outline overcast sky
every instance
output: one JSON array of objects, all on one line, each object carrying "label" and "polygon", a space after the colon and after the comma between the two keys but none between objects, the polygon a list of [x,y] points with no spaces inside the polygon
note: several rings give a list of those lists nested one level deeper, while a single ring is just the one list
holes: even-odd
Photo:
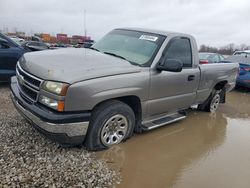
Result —
[{"label": "overcast sky", "polygon": [[55,34],[61,32],[71,34],[79,34],[84,35],[84,8],[88,14],[86,14],[87,34],[93,38],[98,39],[106,33],[111,30],[118,27],[135,27],[150,28],[182,32],[190,34],[196,37],[198,44],[206,44],[216,46],[222,46],[230,43],[234,43],[238,44],[243,43],[250,45],[250,0],[155,0],[64,0],[0,0],[0,30],[8,26],[10,32],[16,29],[29,33],[39,32]]}]

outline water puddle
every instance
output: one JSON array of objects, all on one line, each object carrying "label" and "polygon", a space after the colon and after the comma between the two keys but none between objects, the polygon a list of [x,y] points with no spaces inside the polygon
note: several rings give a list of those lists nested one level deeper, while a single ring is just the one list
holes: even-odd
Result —
[{"label": "water puddle", "polygon": [[227,95],[227,103],[220,106],[216,114],[193,111],[189,113],[187,118],[182,121],[142,134],[135,135],[125,143],[116,146],[108,150],[97,153],[97,156],[107,161],[111,167],[121,172],[122,182],[118,187],[124,188],[143,187],[145,188],[150,187],[170,187],[185,188],[228,187],[250,187],[250,149],[249,145],[250,141],[250,93],[246,91],[242,91],[236,90]]}]

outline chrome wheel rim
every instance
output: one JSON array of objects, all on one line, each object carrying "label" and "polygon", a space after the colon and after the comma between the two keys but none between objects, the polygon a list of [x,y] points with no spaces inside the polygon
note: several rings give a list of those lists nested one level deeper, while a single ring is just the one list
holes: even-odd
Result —
[{"label": "chrome wheel rim", "polygon": [[217,109],[219,105],[220,101],[220,95],[218,94],[216,94],[213,98],[210,105],[210,110],[211,112],[215,112]]},{"label": "chrome wheel rim", "polygon": [[120,143],[123,140],[127,133],[128,129],[128,121],[126,117],[120,114],[117,114],[108,119],[105,123],[102,129],[101,134],[101,141],[104,145],[109,147],[116,144]]}]

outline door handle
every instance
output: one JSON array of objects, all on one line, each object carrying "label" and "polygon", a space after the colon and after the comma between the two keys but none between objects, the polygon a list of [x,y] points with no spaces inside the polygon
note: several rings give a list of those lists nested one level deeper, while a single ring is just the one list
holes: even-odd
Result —
[{"label": "door handle", "polygon": [[188,77],[188,81],[196,80],[195,79],[195,75],[189,75]]}]

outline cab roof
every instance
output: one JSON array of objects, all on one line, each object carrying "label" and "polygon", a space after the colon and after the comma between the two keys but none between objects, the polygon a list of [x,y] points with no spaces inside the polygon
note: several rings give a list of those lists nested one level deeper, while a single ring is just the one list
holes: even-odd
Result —
[{"label": "cab roof", "polygon": [[143,28],[131,28],[127,27],[129,28],[117,28],[117,30],[126,30],[137,31],[149,33],[161,35],[165,36],[174,35],[172,34],[177,35],[189,37],[194,37],[192,36],[187,34],[176,32],[170,31],[158,30]]}]

